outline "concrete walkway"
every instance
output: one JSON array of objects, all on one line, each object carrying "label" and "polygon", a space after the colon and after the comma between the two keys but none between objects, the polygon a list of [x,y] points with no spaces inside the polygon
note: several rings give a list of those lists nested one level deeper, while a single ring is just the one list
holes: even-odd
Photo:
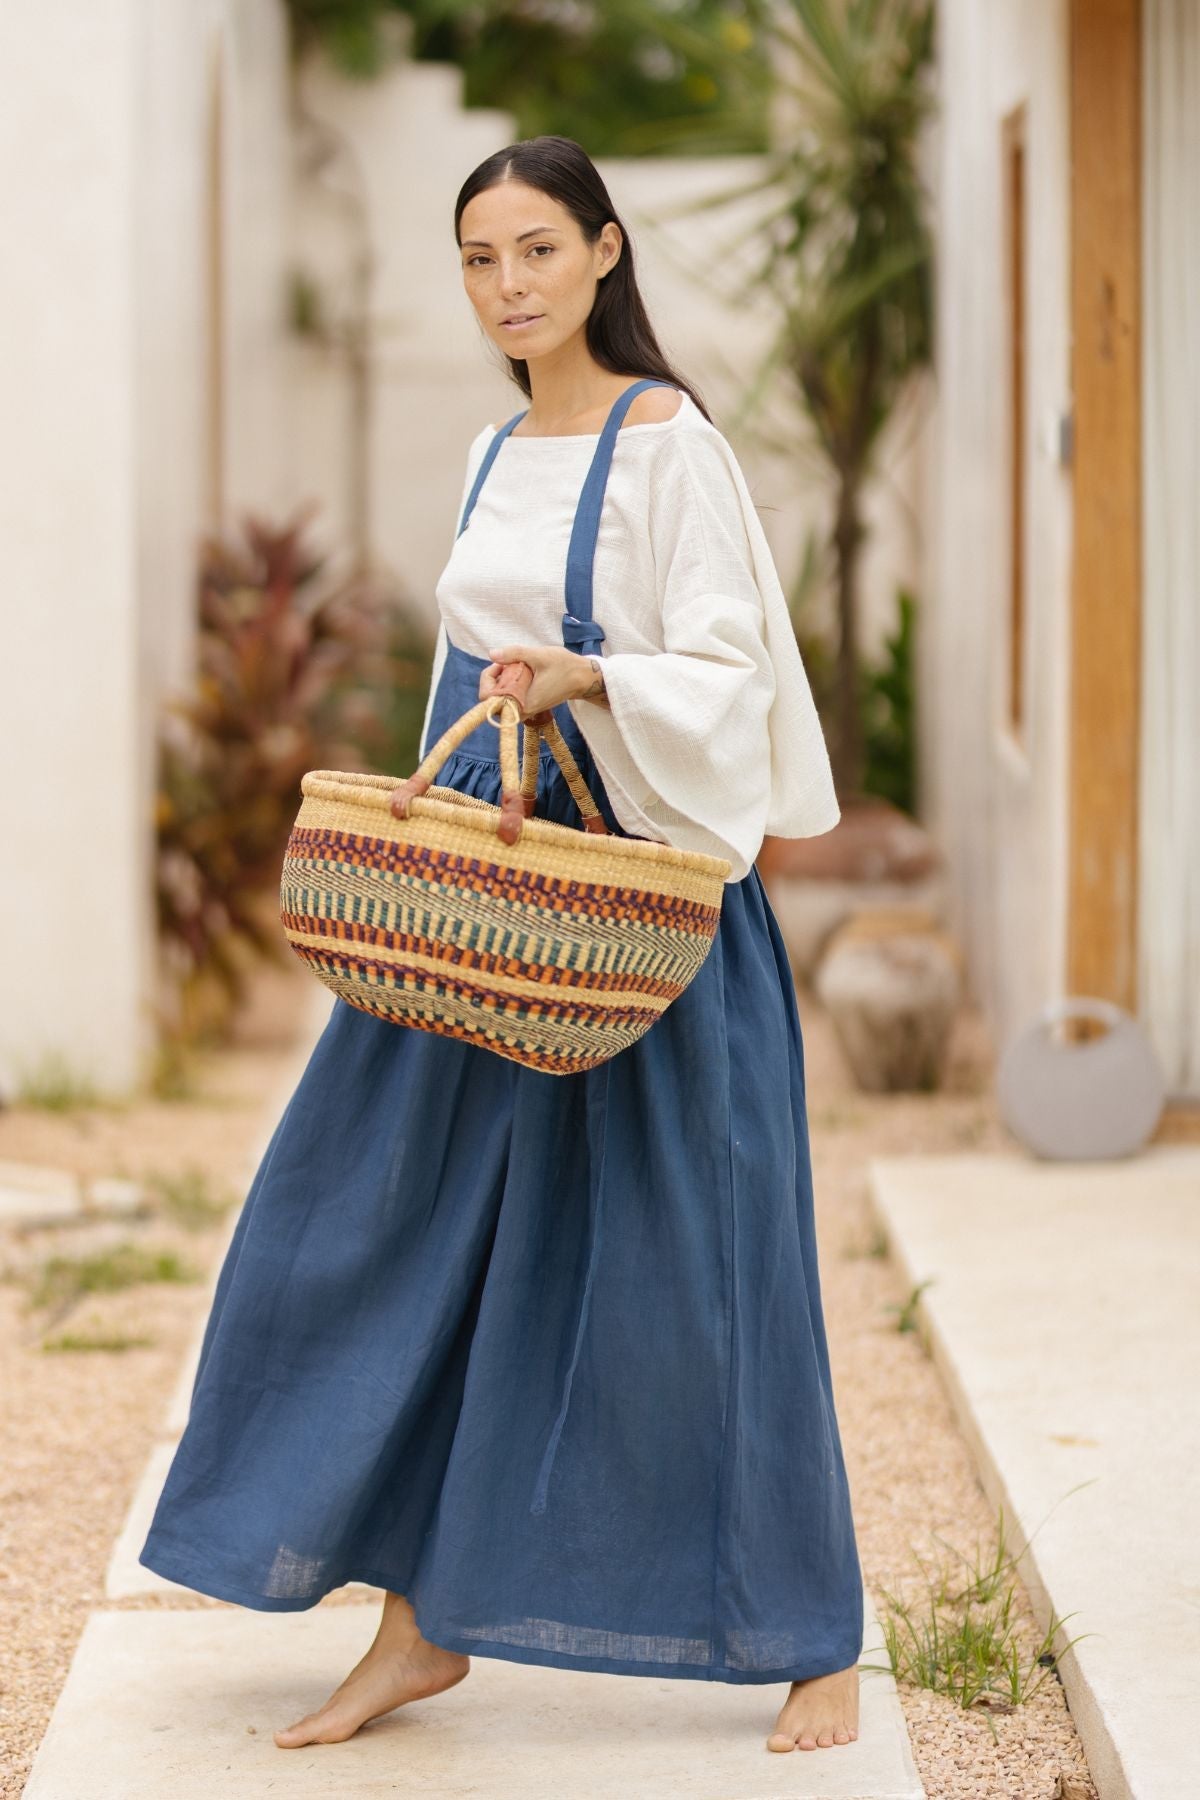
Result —
[{"label": "concrete walkway", "polygon": [[1074,1612],[1063,1638],[1090,1633],[1062,1663],[1067,1696],[1102,1800],[1195,1800],[1200,1793],[1200,1740],[1193,1728],[1200,1685],[1200,1420],[1194,1395],[1200,1363],[1200,1149],[1163,1145],[1121,1162],[1061,1165],[1015,1155],[876,1158],[869,1170],[874,1208],[909,1282],[931,1282],[918,1308],[993,1502],[1004,1507],[1014,1549],[1036,1532],[1024,1565],[1031,1598],[1042,1619]]},{"label": "concrete walkway", "polygon": [[[347,1589],[372,1605],[323,1604],[303,1613],[273,1614],[204,1602],[136,1561],[176,1443],[184,1426],[199,1348],[220,1260],[219,1252],[188,1355],[110,1561],[105,1592],[113,1604],[88,1620],[25,1790],[25,1800],[202,1800],[230,1792],[242,1800],[339,1794],[347,1800],[401,1791],[449,1800],[677,1800],[763,1800],[784,1794],[802,1800],[924,1800],[895,1686],[887,1674],[864,1671],[859,1741],[820,1752],[771,1754],[764,1743],[787,1686],[744,1686],[544,1669],[476,1655],[469,1679],[433,1700],[414,1703],[366,1726],[347,1743],[286,1752],[273,1744],[272,1729],[319,1704],[361,1655],[374,1635],[380,1595],[364,1586]],[[260,1155],[330,1009],[319,989],[304,1042],[262,1133]],[[120,1601],[168,1593],[181,1604],[168,1610],[132,1610]],[[884,1662],[878,1626],[872,1615],[862,1661]]]},{"label": "concrete walkway", "polygon": [[469,1678],[434,1699],[412,1703],[368,1725],[346,1743],[281,1751],[271,1730],[316,1705],[362,1654],[375,1632],[376,1606],[324,1606],[283,1616],[226,1608],[95,1612],[90,1618],[25,1791],[25,1800],[203,1800],[230,1793],[242,1800],[343,1796],[348,1800],[401,1792],[453,1800],[675,1800],[676,1795],[732,1800],[825,1796],[827,1800],[919,1800],[922,1795],[890,1678],[864,1674],[861,1736],[855,1744],[819,1752],[774,1754],[763,1747],[783,1689],[578,1673],[475,1657]]}]

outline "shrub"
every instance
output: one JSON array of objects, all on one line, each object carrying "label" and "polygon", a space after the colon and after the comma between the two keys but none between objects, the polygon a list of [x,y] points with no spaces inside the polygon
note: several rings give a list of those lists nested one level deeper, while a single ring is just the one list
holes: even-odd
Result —
[{"label": "shrub", "polygon": [[305,539],[309,506],[278,528],[250,514],[241,519],[242,543],[210,536],[203,542],[198,573],[195,677],[189,691],[168,703],[160,732],[156,806],[158,927],[174,1016],[161,1022],[182,1040],[223,1035],[244,992],[248,962],[261,957],[287,963],[290,953],[274,909],[283,852],[300,800],[300,777],[315,766],[410,772],[429,683],[430,637],[389,579],[366,572],[335,580]]}]

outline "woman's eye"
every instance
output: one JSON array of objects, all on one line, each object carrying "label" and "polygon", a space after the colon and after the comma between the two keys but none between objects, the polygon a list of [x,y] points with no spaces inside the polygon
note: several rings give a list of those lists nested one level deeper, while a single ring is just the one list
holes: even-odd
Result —
[{"label": "woman's eye", "polygon": [[[476,253],[465,260],[464,267],[471,268],[491,260],[483,253]],[[535,251],[545,251],[550,254],[555,247],[548,244],[530,246],[531,253]]]}]

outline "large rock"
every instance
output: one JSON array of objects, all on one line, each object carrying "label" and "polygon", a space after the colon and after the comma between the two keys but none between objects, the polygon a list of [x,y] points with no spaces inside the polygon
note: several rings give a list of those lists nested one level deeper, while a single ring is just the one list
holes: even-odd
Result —
[{"label": "large rock", "polygon": [[956,944],[929,913],[912,907],[861,914],[837,930],[816,973],[815,988],[828,1012],[859,1088],[870,1092],[927,1091],[940,1086],[948,1035],[963,986],[962,957]]}]

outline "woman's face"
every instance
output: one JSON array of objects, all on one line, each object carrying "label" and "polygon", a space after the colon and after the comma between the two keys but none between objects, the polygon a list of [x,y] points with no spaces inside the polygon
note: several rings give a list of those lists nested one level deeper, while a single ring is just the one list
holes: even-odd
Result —
[{"label": "woman's face", "polygon": [[479,193],[466,204],[460,219],[462,269],[466,292],[487,335],[511,357],[529,361],[557,350],[583,329],[595,298],[596,287],[619,258],[621,237],[615,221],[606,222],[596,243],[588,244],[572,214],[556,200],[518,180],[506,180]]}]

